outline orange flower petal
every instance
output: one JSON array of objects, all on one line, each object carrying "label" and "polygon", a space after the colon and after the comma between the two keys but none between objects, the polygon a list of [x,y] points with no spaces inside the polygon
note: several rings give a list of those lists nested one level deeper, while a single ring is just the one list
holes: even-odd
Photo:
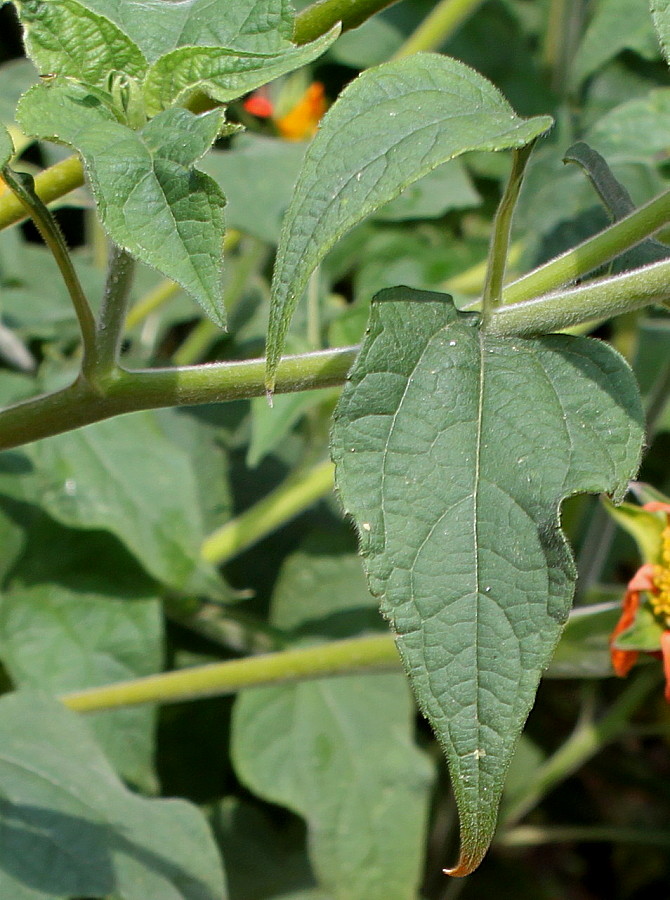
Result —
[{"label": "orange flower petal", "polygon": [[271,118],[274,112],[273,105],[267,97],[257,94],[253,94],[244,101],[243,105],[245,110],[255,116],[262,118]]},{"label": "orange flower petal", "polygon": [[315,82],[310,85],[301,99],[289,113],[278,120],[277,127],[280,134],[287,140],[301,140],[312,136],[315,132],[319,122],[326,110],[326,102],[324,85],[319,82]]},{"label": "orange flower petal", "polygon": [[661,637],[661,649],[665,679],[665,698],[670,704],[670,631],[664,631]]},{"label": "orange flower petal", "polygon": [[644,563],[636,572],[628,583],[628,591],[649,591],[654,589],[654,582],[655,566],[650,563]]},{"label": "orange flower petal", "polygon": [[670,503],[658,501],[650,501],[642,506],[643,510],[651,512],[664,512],[670,514]]},{"label": "orange flower petal", "polygon": [[610,654],[613,670],[618,677],[625,677],[638,660],[638,651],[617,649],[614,645],[617,636],[633,624],[639,605],[639,591],[629,588],[624,598],[621,616],[610,637]]}]

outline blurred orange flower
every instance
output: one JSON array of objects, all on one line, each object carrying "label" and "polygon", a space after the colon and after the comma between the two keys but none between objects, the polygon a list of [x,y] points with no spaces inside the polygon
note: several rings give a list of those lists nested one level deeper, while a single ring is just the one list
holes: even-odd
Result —
[{"label": "blurred orange flower", "polygon": [[621,616],[611,636],[610,649],[613,669],[618,676],[625,677],[635,664],[641,650],[617,646],[618,637],[633,631],[643,606],[647,606],[658,629],[659,650],[645,650],[662,659],[666,683],[665,696],[670,703],[670,503],[655,501],[645,504],[641,509],[653,516],[660,512],[665,514],[665,526],[660,533],[658,543],[652,558],[640,567],[629,582],[624,598]]}]

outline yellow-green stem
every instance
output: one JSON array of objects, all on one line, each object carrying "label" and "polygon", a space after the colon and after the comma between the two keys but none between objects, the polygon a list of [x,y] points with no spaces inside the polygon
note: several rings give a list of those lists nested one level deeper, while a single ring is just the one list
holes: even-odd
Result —
[{"label": "yellow-green stem", "polygon": [[421,51],[429,51],[438,49],[481,4],[483,0],[441,0],[427,17],[409,37],[394,55],[394,59],[402,58]]},{"label": "yellow-green stem", "polygon": [[333,464],[326,460],[306,472],[298,472],[261,500],[243,513],[214,532],[202,543],[201,554],[204,559],[219,566],[251,546],[331,491],[333,487]]},{"label": "yellow-green stem", "polygon": [[80,328],[83,345],[83,369],[89,365],[95,349],[96,335],[96,324],[89,304],[78,277],[62,232],[52,214],[35,190],[35,181],[32,176],[26,173],[13,171],[6,165],[2,170],[2,177],[12,191],[23,208],[32,218],[38,230],[56,261],[73,304]]},{"label": "yellow-green stem", "polygon": [[354,674],[363,672],[400,671],[400,662],[394,640],[389,634],[331,642],[312,647],[248,657],[243,659],[211,664],[69,693],[60,698],[67,707],[77,712],[94,712],[149,703],[169,703],[204,697],[231,694],[250,687],[287,683],[323,677]]},{"label": "yellow-green stem", "polygon": [[494,219],[487,271],[482,299],[483,326],[487,328],[493,309],[500,303],[508,252],[513,214],[521,186],[525,169],[535,143],[534,140],[524,147],[513,151],[511,171]]},{"label": "yellow-green stem", "polygon": [[[35,178],[35,192],[45,205],[61,198],[71,191],[84,185],[84,174],[81,162],[77,156],[71,156],[38,174]],[[0,230],[22,221],[28,214],[25,208],[16,196],[8,192],[3,192],[0,196]]]}]

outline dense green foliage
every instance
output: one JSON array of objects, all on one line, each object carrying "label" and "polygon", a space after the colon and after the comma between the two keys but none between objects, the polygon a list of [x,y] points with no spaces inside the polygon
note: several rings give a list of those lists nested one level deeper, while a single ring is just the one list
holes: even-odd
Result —
[{"label": "dense green foliage", "polygon": [[221,900],[447,900],[490,897],[643,899],[668,884],[668,722],[660,665],[650,659],[623,684],[614,680],[609,646],[628,580],[644,561],[647,573],[639,615],[618,625],[614,662],[669,650],[661,577],[670,570],[670,537],[664,539],[670,394],[669,4],[644,0],[441,0],[324,0],[313,5],[283,0],[17,0],[0,8],[0,504],[0,896],[20,900]]}]

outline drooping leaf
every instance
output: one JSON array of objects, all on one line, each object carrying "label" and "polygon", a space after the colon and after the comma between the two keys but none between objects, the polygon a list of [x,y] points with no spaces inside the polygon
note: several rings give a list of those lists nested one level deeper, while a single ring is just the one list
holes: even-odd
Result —
[{"label": "drooping leaf", "polygon": [[[634,211],[635,206],[629,192],[614,175],[605,159],[584,141],[578,141],[566,151],[564,162],[571,162],[579,165],[587,176],[614,221],[618,221]],[[670,254],[670,248],[653,238],[647,238],[618,258],[618,266],[630,269],[638,267],[667,258]]]},{"label": "drooping leaf", "polygon": [[556,336],[525,340],[492,336],[479,329],[477,316],[458,313],[447,297],[399,288],[383,292],[373,304],[370,329],[335,414],[332,450],[341,500],[356,524],[371,590],[382,598],[382,608],[397,635],[397,644],[419,701],[446,752],[461,819],[461,853],[454,874],[465,874],[477,866],[491,841],[504,776],[541,675],[551,657],[569,610],[575,576],[574,565],[557,518],[561,499],[576,492],[610,490],[621,496],[638,463],[642,438],[642,414],[634,378],[624,361],[608,346],[588,339]]},{"label": "drooping leaf", "polygon": [[294,15],[289,0],[246,0],[242,3],[233,3],[229,0],[180,0],[176,2],[161,0],[82,0],[83,5],[111,19],[139,46],[150,63],[179,46],[194,46],[227,47],[255,53],[273,53],[289,45],[292,36]]},{"label": "drooping leaf", "polygon": [[549,116],[521,120],[491,83],[461,62],[434,54],[419,54],[366,71],[345,89],[322,121],[320,129],[307,152],[291,205],[285,217],[275,268],[268,340],[268,382],[272,383],[291,315],[313,269],[339,237],[370,213],[400,194],[403,189],[442,163],[470,150],[499,150],[524,146],[551,125]]},{"label": "drooping leaf", "polygon": [[[313,869],[326,896],[335,900],[412,900],[417,896],[433,767],[413,742],[414,710],[406,679],[400,674],[379,674],[356,677],[321,679],[301,684],[243,691],[234,708],[232,756],[237,773],[252,791],[305,817],[308,825],[308,846]],[[271,623],[282,630],[309,636],[357,634],[374,622],[360,571],[355,571],[350,547],[340,537],[330,541],[329,554],[325,537],[310,539],[283,567],[273,599]],[[290,601],[303,592],[297,604]]]},{"label": "drooping leaf", "polygon": [[68,76],[103,89],[111,72],[116,71],[135,78],[142,78],[148,65],[138,47],[110,20],[93,12],[77,0],[19,0],[15,3],[24,32],[24,41],[27,53],[41,73]]},{"label": "drooping leaf", "polygon": [[103,225],[115,242],[144,262],[181,284],[203,307],[209,316],[222,327],[225,323],[221,294],[223,211],[225,200],[213,179],[194,168],[193,164],[208,150],[222,126],[222,113],[217,110],[197,116],[183,109],[171,109],[154,118],[138,133],[118,122],[114,113],[97,94],[67,79],[58,77],[48,83],[37,85],[24,96],[17,111],[21,126],[28,133],[68,145],[82,154]]},{"label": "drooping leaf", "polygon": [[220,102],[228,102],[278,77],[309,63],[324,53],[339,35],[339,25],[311,43],[301,46],[290,45],[275,52],[262,54],[229,49],[224,47],[180,47],[158,59],[149,70],[144,86],[146,107],[149,114],[154,114],[176,103],[184,103],[195,90],[199,90]]},{"label": "drooping leaf", "polygon": [[0,895],[15,900],[46,900],[53,897],[114,897],[120,900],[146,900],[149,896],[166,900],[222,900],[226,895],[220,859],[204,818],[196,808],[181,800],[147,800],[128,791],[114,774],[80,718],[45,696],[24,691],[0,697],[0,825],[4,837],[0,845]]}]

